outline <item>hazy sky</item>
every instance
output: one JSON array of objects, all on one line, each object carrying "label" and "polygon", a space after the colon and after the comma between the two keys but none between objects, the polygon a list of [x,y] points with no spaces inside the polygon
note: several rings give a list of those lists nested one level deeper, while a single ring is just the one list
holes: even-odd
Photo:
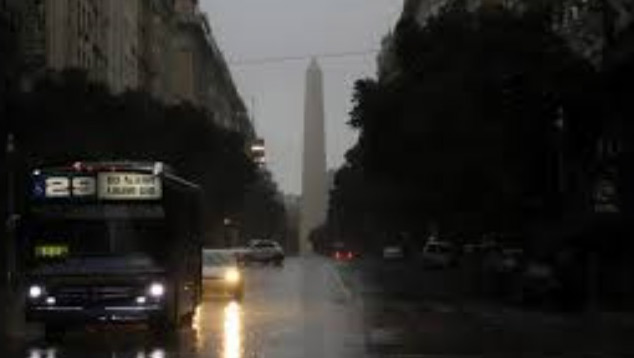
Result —
[{"label": "hazy sky", "polygon": [[[254,109],[256,130],[266,140],[268,165],[282,190],[288,193],[301,193],[301,163],[305,73],[310,58],[295,60],[253,63],[253,60],[268,58],[301,57],[316,55],[371,51],[379,49],[382,37],[392,29],[402,8],[402,0],[201,0],[201,7],[209,16],[215,37],[229,64],[238,88],[250,110]],[[319,58],[324,75],[328,167],[332,168],[341,165],[346,150],[355,142],[356,134],[346,126],[350,104],[352,85],[356,79],[376,75],[376,52],[360,56]]]}]

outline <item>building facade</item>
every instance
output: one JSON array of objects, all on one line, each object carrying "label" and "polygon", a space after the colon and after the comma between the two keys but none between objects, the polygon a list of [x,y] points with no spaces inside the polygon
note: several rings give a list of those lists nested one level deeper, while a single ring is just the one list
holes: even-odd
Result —
[{"label": "building facade", "polygon": [[120,93],[126,90],[139,89],[139,65],[143,54],[140,50],[140,0],[101,0],[106,21],[104,35],[107,64],[106,82],[113,93]]},{"label": "building facade", "polygon": [[165,103],[188,103],[206,109],[212,119],[222,126],[254,136],[246,108],[237,91],[225,60],[215,41],[206,15],[200,11],[197,0],[22,0],[25,7],[22,39],[24,71],[28,80],[36,79],[48,70],[59,70],[74,68],[85,70],[91,80],[103,83],[115,94],[131,90],[141,90],[149,93]]},{"label": "building facade", "polygon": [[[13,74],[10,72],[15,72],[15,57],[19,52],[18,41],[20,34],[20,29],[23,22],[24,4],[19,0],[0,0],[0,26],[2,26],[0,36],[0,56],[4,56],[0,60],[0,85],[4,85],[5,80]],[[12,53],[15,56],[8,56]],[[4,89],[0,88],[0,92]]]},{"label": "building facade", "polygon": [[23,2],[19,0],[0,0],[0,17],[4,23],[8,25],[8,30],[17,36],[22,20],[23,6]]},{"label": "building facade", "polygon": [[172,74],[174,88],[173,101],[189,103],[206,109],[210,114],[215,122],[227,128],[252,135],[253,129],[247,114],[246,108],[236,89],[227,64],[214,38],[207,16],[199,10],[198,0],[176,0],[175,5],[176,16],[175,35],[173,46],[173,69]]},{"label": "building facade", "polygon": [[598,68],[604,67],[605,58],[610,56],[609,52],[618,46],[623,34],[630,29],[634,21],[634,3],[628,0],[559,0],[554,11],[553,26],[558,33],[566,39],[573,50],[588,59]]},{"label": "building facade", "polygon": [[61,70],[67,68],[78,68],[85,69],[93,80],[104,82],[108,81],[108,58],[106,36],[108,21],[106,14],[107,2],[99,0],[45,0],[44,7],[44,25],[45,47],[44,51],[46,67],[55,70]]},{"label": "building facade", "polygon": [[172,81],[171,70],[173,66],[172,59],[172,40],[174,36],[173,24],[174,18],[174,5],[172,0],[141,0],[140,5],[139,35],[140,39],[139,49],[141,54],[139,64],[139,86],[145,89],[159,99],[167,103],[171,99],[172,89]]},{"label": "building facade", "polygon": [[48,70],[61,70],[72,68],[85,70],[91,80],[106,84],[113,92],[118,93],[129,88],[135,88],[138,81],[136,58],[138,44],[137,27],[138,10],[136,0],[25,0],[26,7],[22,41],[24,52],[25,73],[28,78],[35,79]]}]

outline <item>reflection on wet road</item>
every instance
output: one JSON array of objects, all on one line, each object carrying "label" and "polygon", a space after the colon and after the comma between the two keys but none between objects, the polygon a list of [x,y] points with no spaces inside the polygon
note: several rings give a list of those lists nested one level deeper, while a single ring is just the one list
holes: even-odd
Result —
[{"label": "reflection on wet road", "polygon": [[232,358],[255,358],[266,357],[283,358],[362,357],[361,330],[358,306],[348,294],[328,261],[320,258],[289,259],[284,268],[262,267],[250,267],[245,272],[246,287],[244,302],[238,302],[219,299],[206,299],[198,308],[190,324],[184,326],[175,334],[159,338],[142,327],[96,327],[91,329],[71,331],[61,344],[50,345],[38,337],[29,338],[18,350],[11,353],[0,352],[2,357],[48,358],[177,358],[193,357]]}]

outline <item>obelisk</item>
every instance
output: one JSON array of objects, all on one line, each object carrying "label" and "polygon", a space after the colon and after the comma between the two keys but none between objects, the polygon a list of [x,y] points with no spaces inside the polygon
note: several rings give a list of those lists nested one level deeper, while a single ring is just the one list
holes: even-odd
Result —
[{"label": "obelisk", "polygon": [[325,223],[326,219],[328,201],[325,144],[324,107],[323,84],[323,77],[321,69],[316,59],[312,59],[306,74],[306,80],[304,130],[304,143],[302,177],[302,190],[300,224],[300,253],[305,254],[313,250],[309,238],[312,231]]}]

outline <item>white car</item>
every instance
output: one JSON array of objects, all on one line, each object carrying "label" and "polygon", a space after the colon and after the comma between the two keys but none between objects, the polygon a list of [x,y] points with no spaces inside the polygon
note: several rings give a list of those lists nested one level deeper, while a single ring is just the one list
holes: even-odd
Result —
[{"label": "white car", "polygon": [[423,263],[425,266],[443,268],[452,266],[457,263],[457,254],[454,245],[449,242],[439,241],[432,241],[434,242],[429,242],[424,246],[422,255],[423,259]]},{"label": "white car", "polygon": [[228,296],[237,300],[242,300],[244,293],[244,279],[238,265],[238,260],[235,251],[230,249],[202,249],[202,269],[203,291],[203,296]]},{"label": "white car", "polygon": [[277,266],[282,266],[284,262],[285,256],[284,251],[280,244],[272,240],[254,240],[249,243],[248,248],[244,255],[244,263],[248,264],[254,262],[273,264]]}]

